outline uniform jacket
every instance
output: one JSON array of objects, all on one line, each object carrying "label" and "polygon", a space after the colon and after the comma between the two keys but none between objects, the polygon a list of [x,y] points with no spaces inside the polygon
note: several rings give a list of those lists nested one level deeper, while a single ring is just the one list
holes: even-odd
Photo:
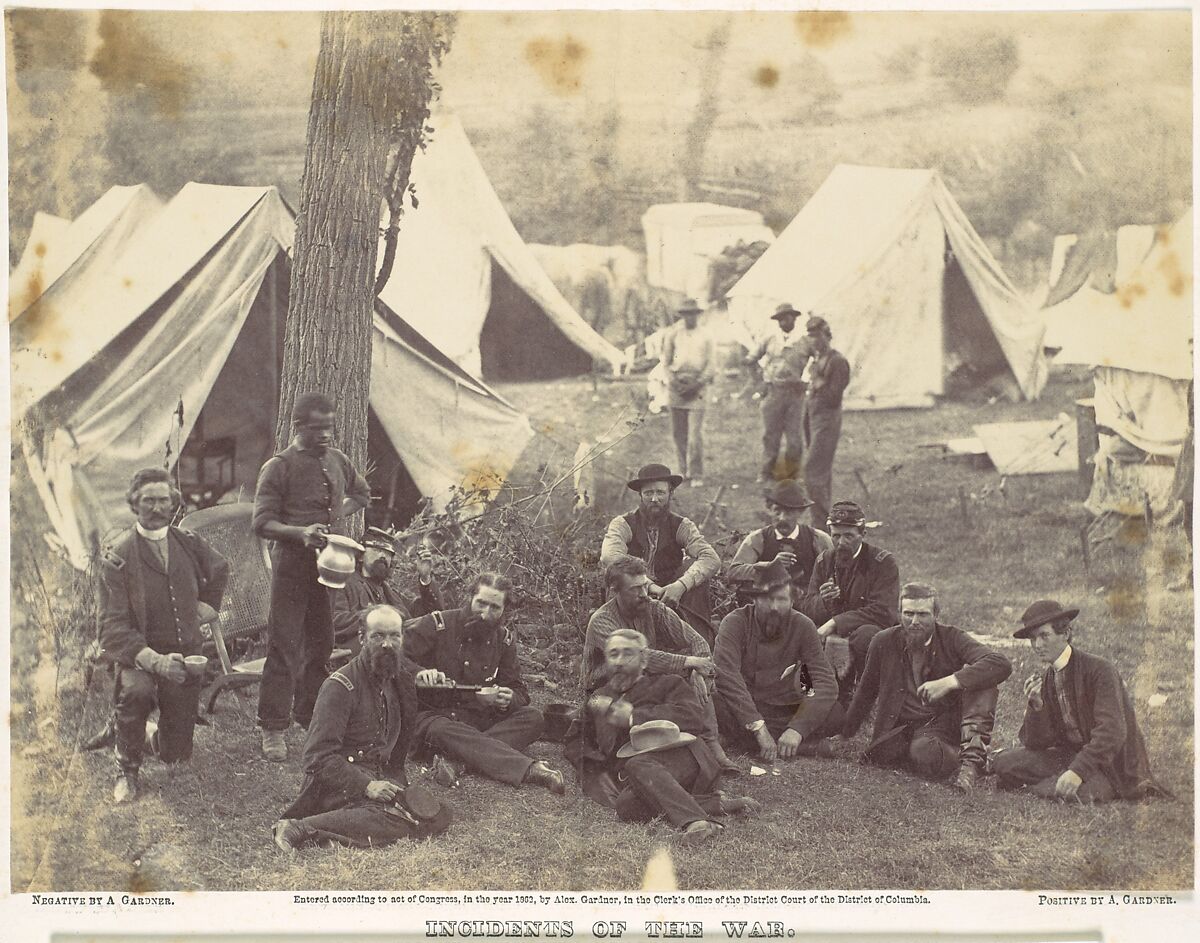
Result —
[{"label": "uniform jacket", "polygon": [[[841,572],[836,563],[836,555],[832,550],[822,553],[817,559],[808,589],[796,607],[818,626],[833,618],[837,635],[845,637],[864,624],[886,627],[899,624],[898,607],[900,586],[898,566],[892,554],[863,542],[859,555]],[[834,579],[841,592],[841,598],[830,606],[819,595],[819,587],[830,578]]]},{"label": "uniform jacket", "polygon": [[[523,707],[531,702],[519,665],[516,641],[507,627],[486,628],[478,627],[471,634],[467,625],[474,619],[468,606],[458,609],[436,611],[406,625],[404,635],[404,655],[420,668],[436,668],[458,683],[476,685],[496,685],[509,688],[514,692],[510,707]],[[479,706],[472,693],[457,694],[453,692],[421,690],[419,694],[419,708],[443,714],[494,716],[505,712]]]},{"label": "uniform jacket", "polygon": [[147,567],[161,567],[155,553],[143,553],[138,544],[145,542],[133,526],[102,551],[98,590],[100,655],[126,667],[133,667],[136,654],[147,646],[148,633],[174,636],[179,643],[161,654],[176,651],[184,655],[199,653],[204,641],[199,628],[198,603],[202,601],[218,611],[229,577],[229,563],[208,542],[194,533],[174,527],[168,528],[168,579],[175,625],[170,627],[148,625]]},{"label": "uniform jacket", "polygon": [[650,600],[645,615],[631,621],[622,617],[615,598],[609,600],[592,614],[585,635],[580,674],[581,686],[586,690],[601,682],[601,675],[605,664],[604,647],[611,634],[619,629],[634,629],[646,636],[650,646],[646,670],[653,674],[667,674],[686,675],[685,660],[689,656],[707,658],[712,656],[707,642],[672,610],[660,601]]},{"label": "uniform jacket", "polygon": [[[897,625],[878,633],[871,641],[864,669],[846,717],[844,735],[849,738],[856,733],[873,705],[877,704],[872,746],[896,727],[912,677],[910,663],[905,654],[904,628]],[[927,650],[922,682],[954,675],[965,693],[999,686],[1012,672],[1011,662],[1002,654],[986,647],[958,628],[936,623]],[[931,704],[929,708],[935,712],[960,709],[961,697],[950,694]]]},{"label": "uniform jacket", "polygon": [[[1071,656],[1061,675],[1084,742],[1071,761],[1069,768],[1086,781],[1100,772],[1108,779],[1122,798],[1136,798],[1148,793],[1170,794],[1153,778],[1146,749],[1136,718],[1132,701],[1114,665],[1103,658],[1072,647]],[[1028,704],[1019,740],[1029,749],[1069,748],[1057,702],[1055,687],[1057,679],[1053,668],[1048,668],[1043,683],[1043,709],[1035,710]]]},{"label": "uniform jacket", "polygon": [[388,604],[398,609],[405,620],[425,615],[442,607],[441,595],[436,584],[432,581],[428,584],[419,584],[419,596],[415,598],[398,590],[388,581],[379,582],[366,578],[359,570],[348,577],[344,587],[333,594],[333,626],[338,642],[355,641],[360,630],[360,613],[371,606],[378,604]]},{"label": "uniform jacket", "polygon": [[320,687],[305,745],[303,761],[305,777],[301,795],[282,817],[299,818],[366,801],[366,787],[372,780],[387,779],[407,787],[405,764],[415,726],[418,700],[412,675],[404,670],[383,684],[372,679],[364,656],[360,654],[328,677]]},{"label": "uniform jacket", "polygon": [[808,412],[836,411],[842,407],[843,394],[850,381],[850,366],[845,357],[838,351],[830,349],[824,357],[814,359],[810,373],[810,386],[808,400]]},{"label": "uniform jacket", "polygon": [[[623,555],[631,555],[646,560],[650,567],[652,580],[662,587],[677,580],[689,591],[717,573],[720,568],[720,559],[714,548],[703,536],[694,522],[687,518],[671,513],[665,514],[659,524],[657,551],[651,560],[648,554],[650,525],[641,509],[613,518],[608,527],[601,547],[600,564],[606,567]],[[690,566],[684,567],[684,557],[693,561]]]},{"label": "uniform jacket", "polygon": [[[723,619],[716,639],[717,691],[742,727],[764,718],[761,709],[766,706],[795,708],[795,713],[788,725],[807,738],[822,726],[837,699],[838,685],[812,621],[795,610],[789,610],[789,621],[776,639],[769,642],[763,638],[752,604],[734,610]],[[800,691],[801,665],[807,667],[815,694],[810,698]],[[798,667],[785,678],[781,678],[785,670],[794,665]]]},{"label": "uniform jacket", "polygon": [[764,569],[773,561],[779,550],[786,546],[797,554],[797,562],[789,569],[800,599],[806,591],[817,559],[821,553],[832,550],[832,541],[828,535],[805,524],[799,524],[797,537],[780,539],[774,525],[752,531],[743,540],[728,567],[728,577],[735,581],[752,581],[759,570]]}]

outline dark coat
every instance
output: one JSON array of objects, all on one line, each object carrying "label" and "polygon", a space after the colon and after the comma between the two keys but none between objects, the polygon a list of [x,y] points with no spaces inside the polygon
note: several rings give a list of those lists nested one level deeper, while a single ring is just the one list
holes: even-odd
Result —
[{"label": "dark coat", "polygon": [[[139,534],[131,526],[102,551],[98,587],[100,656],[126,667],[134,667],[135,656],[145,647],[152,627],[157,633],[168,632],[164,626],[148,626],[147,574],[145,567],[153,565],[139,549]],[[199,626],[198,603],[202,601],[218,611],[229,577],[229,563],[206,540],[189,531],[171,526],[168,531],[168,579],[175,620],[174,633],[180,647],[169,649],[184,654],[198,653],[204,642]]]},{"label": "dark coat", "polygon": [[[844,573],[836,574],[835,551],[825,551],[817,558],[807,592],[795,606],[819,627],[830,619],[834,619],[836,635],[847,637],[862,625],[870,624],[883,628],[899,624],[898,610],[900,586],[898,566],[891,553],[864,542],[858,555]],[[841,598],[832,605],[824,602],[819,595],[819,587],[833,577],[841,592]]]},{"label": "dark coat", "polygon": [[[902,626],[895,626],[877,634],[871,641],[865,666],[845,721],[844,736],[853,737],[874,705],[878,702],[870,752],[884,736],[896,727],[911,679],[909,663],[904,653],[905,640]],[[924,680],[935,680],[954,674],[965,693],[997,686],[1010,676],[1012,669],[1010,661],[1003,655],[986,647],[958,628],[936,623],[925,663]],[[936,712],[961,709],[961,695],[950,694],[929,706]]]},{"label": "dark coat", "polygon": [[[371,679],[365,657],[361,654],[330,675],[320,688],[305,744],[303,762],[305,778],[300,796],[282,815],[286,818],[301,818],[366,801],[366,787],[372,780],[385,779],[407,787],[405,763],[416,725],[417,697],[413,676],[404,670],[383,686]],[[386,727],[380,722],[385,714],[381,701],[386,701]]]},{"label": "dark coat", "polygon": [[[1150,793],[1171,794],[1153,778],[1145,745],[1137,723],[1132,700],[1114,665],[1105,659],[1073,648],[1064,672],[1066,695],[1070,700],[1084,743],[1077,751],[1069,766],[1085,782],[1099,773],[1107,778],[1122,798],[1131,799]],[[1018,737],[1028,749],[1069,748],[1055,691],[1056,679],[1054,669],[1049,667],[1043,680],[1043,708],[1038,711],[1029,704]]]},{"label": "dark coat", "polygon": [[348,577],[343,588],[333,594],[333,623],[336,640],[342,644],[350,644],[357,650],[357,640],[361,625],[360,618],[362,611],[376,604],[387,604],[396,608],[405,620],[425,615],[442,607],[441,596],[435,583],[419,584],[419,596],[414,598],[398,590],[389,581],[378,582],[367,578],[359,570]]}]

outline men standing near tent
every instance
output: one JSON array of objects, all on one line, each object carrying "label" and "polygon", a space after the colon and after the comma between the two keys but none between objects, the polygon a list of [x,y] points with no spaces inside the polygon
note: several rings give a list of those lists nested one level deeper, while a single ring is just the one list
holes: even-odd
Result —
[{"label": "men standing near tent", "polygon": [[668,404],[671,414],[673,435],[680,467],[685,478],[690,478],[691,487],[702,487],[703,453],[702,428],[704,419],[706,390],[715,373],[715,354],[713,340],[707,331],[702,331],[698,326],[702,308],[692,299],[687,299],[677,311],[678,321],[666,332],[662,353],[662,362],[668,374]]},{"label": "men standing near tent", "polygon": [[833,463],[841,432],[843,394],[850,381],[850,367],[845,357],[831,346],[832,333],[826,319],[814,315],[808,320],[806,331],[813,357],[810,368],[810,381],[804,415],[804,437],[806,450],[805,480],[814,505],[813,518],[824,528],[831,504]]},{"label": "men standing near tent", "polygon": [[651,581],[650,596],[679,609],[684,619],[710,643],[714,633],[710,622],[711,608],[707,582],[720,568],[720,558],[693,521],[669,510],[673,493],[682,481],[682,476],[674,474],[664,464],[652,463],[642,467],[626,486],[640,495],[640,507],[633,512],[612,518],[602,543],[599,562],[605,568],[624,555],[639,557],[648,564]]},{"label": "men standing near tent", "polygon": [[261,469],[256,490],[253,529],[258,536],[272,541],[272,588],[268,621],[269,645],[260,688],[258,719],[262,732],[262,752],[267,759],[280,763],[288,757],[284,734],[293,718],[301,727],[308,727],[317,693],[326,675],[326,664],[334,646],[330,591],[319,583],[315,552],[325,544],[325,534],[333,523],[366,508],[371,500],[369,486],[344,453],[332,447],[335,412],[334,402],[323,394],[310,392],[297,395],[291,416],[295,435],[289,447],[269,460]]},{"label": "men standing near tent", "polygon": [[764,492],[767,509],[774,521],[771,525],[751,532],[744,538],[727,569],[729,579],[740,582],[749,582],[774,562],[782,563],[791,575],[796,601],[807,591],[817,558],[823,553],[833,549],[832,541],[825,532],[803,522],[804,511],[814,504],[797,481],[785,480],[770,485]]},{"label": "men standing near tent", "polygon": [[1105,659],[1074,648],[1071,625],[1080,610],[1065,609],[1053,599],[1033,602],[1022,615],[1022,626],[1013,637],[1028,639],[1044,670],[1027,678],[1023,688],[1028,701],[1019,737],[1022,746],[997,752],[991,762],[1001,788],[1014,789],[1026,787],[1037,797],[1082,802],[1095,802],[1171,794],[1154,779],[1130,696],[1115,666]]},{"label": "men standing near tent", "polygon": [[1012,666],[1005,656],[984,646],[958,628],[937,622],[939,607],[936,590],[925,584],[907,583],[901,593],[901,624],[878,633],[870,644],[865,668],[845,721],[844,736],[852,738],[875,705],[875,727],[865,756],[872,762],[890,766],[908,764],[918,776],[940,781],[958,773],[954,786],[965,793],[971,790],[984,769],[995,720],[1000,684],[1011,674]]},{"label": "men standing near tent", "polygon": [[394,607],[404,619],[425,615],[442,607],[441,595],[432,578],[432,552],[424,542],[418,543],[416,567],[420,594],[417,598],[407,597],[389,583],[396,548],[393,536],[380,528],[367,527],[362,542],[364,549],[357,571],[347,578],[345,586],[335,592],[333,604],[333,624],[336,644],[356,651],[359,643],[361,615],[372,606],[384,604]]},{"label": "men standing near tent", "polygon": [[[778,306],[771,318],[778,323],[779,331],[769,335],[748,359],[748,365],[760,365],[766,389],[761,406],[764,429],[764,456],[761,479],[767,481],[795,478],[800,475],[803,452],[803,427],[806,384],[803,378],[811,353],[807,336],[796,335],[794,328],[800,313],[787,302]],[[787,440],[783,468],[778,467],[780,449],[784,436]]]},{"label": "men standing near tent", "polygon": [[229,563],[200,536],[169,526],[181,497],[163,468],[148,468],[135,473],[127,493],[128,502],[137,522],[102,551],[98,588],[100,654],[116,663],[115,745],[118,770],[113,797],[118,804],[137,798],[139,773],[147,738],[147,718],[157,705],[159,712],[158,730],[149,740],[165,763],[190,759],[200,692],[200,678],[190,676],[183,658],[201,653],[200,621],[211,621],[219,608],[229,576]]}]

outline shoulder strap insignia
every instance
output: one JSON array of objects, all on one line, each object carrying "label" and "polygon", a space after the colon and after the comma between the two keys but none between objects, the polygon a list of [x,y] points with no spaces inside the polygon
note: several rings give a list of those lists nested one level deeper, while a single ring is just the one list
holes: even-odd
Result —
[{"label": "shoulder strap insignia", "polygon": [[336,681],[344,686],[349,691],[354,691],[354,684],[340,671],[334,671],[329,676],[330,679]]},{"label": "shoulder strap insignia", "polygon": [[876,562],[882,562],[891,555],[888,550],[880,549],[876,554],[874,558]]},{"label": "shoulder strap insignia", "polygon": [[446,626],[443,614],[441,611],[434,610],[431,614],[436,626],[436,631],[441,632],[445,630]]}]

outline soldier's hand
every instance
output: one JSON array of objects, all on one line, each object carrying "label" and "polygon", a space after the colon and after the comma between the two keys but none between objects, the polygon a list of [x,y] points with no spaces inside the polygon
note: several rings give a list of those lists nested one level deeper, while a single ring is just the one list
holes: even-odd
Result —
[{"label": "soldier's hand", "polygon": [[661,599],[664,593],[664,588],[653,582],[651,582],[647,588],[648,595],[652,598],[657,599]]},{"label": "soldier's hand", "polygon": [[841,597],[840,589],[831,579],[824,582],[819,588],[819,595],[823,602],[830,603],[838,601]]},{"label": "soldier's hand", "polygon": [[432,574],[433,566],[433,562],[432,549],[423,541],[417,544],[416,553],[417,557],[415,566],[419,579],[423,582],[429,580]]},{"label": "soldier's hand", "polygon": [[505,687],[500,687],[495,694],[495,705],[501,709],[506,709],[512,704],[514,695],[512,689]]},{"label": "soldier's hand", "polygon": [[400,787],[396,784],[387,780],[374,780],[369,782],[366,788],[366,795],[368,799],[385,802],[394,802],[400,792]]},{"label": "soldier's hand", "polygon": [[306,547],[321,548],[327,543],[326,534],[328,529],[328,525],[316,523],[307,526],[302,529],[301,534],[302,540]]},{"label": "soldier's hand", "polygon": [[933,703],[958,689],[958,684],[951,674],[943,678],[925,682],[919,686],[917,692],[923,703]]},{"label": "soldier's hand", "polygon": [[778,748],[776,742],[764,725],[755,732],[755,736],[759,747],[760,756],[767,762],[772,762],[776,759],[778,752]]},{"label": "soldier's hand", "polygon": [[602,715],[608,710],[614,700],[610,697],[602,694],[594,694],[589,699],[587,703],[588,709],[594,713]]},{"label": "soldier's hand", "polygon": [[613,725],[621,729],[627,729],[632,726],[633,705],[628,702],[623,700],[617,700],[611,707],[607,715],[608,721]]},{"label": "soldier's hand", "polygon": [[708,657],[692,656],[685,657],[685,667],[686,669],[695,671],[707,678],[715,677],[716,673],[716,668],[715,663],[712,658]]},{"label": "soldier's hand", "polygon": [[1057,797],[1064,800],[1078,800],[1078,791],[1082,783],[1081,776],[1069,769],[1061,774],[1056,783],[1055,792]]},{"label": "soldier's hand", "polygon": [[1036,710],[1041,710],[1043,706],[1042,690],[1043,682],[1043,676],[1039,674],[1029,676],[1024,683],[1024,692],[1030,705]]},{"label": "soldier's hand", "polygon": [[790,759],[796,756],[802,741],[802,735],[797,731],[789,727],[781,736],[778,742],[778,750],[780,758]]},{"label": "soldier's hand", "polygon": [[203,625],[215,622],[218,618],[218,613],[213,607],[204,602],[200,601],[197,605],[197,613],[199,624]]},{"label": "soldier's hand", "polygon": [[684,587],[680,582],[674,581],[662,589],[662,601],[666,604],[673,607],[678,605],[685,591]]},{"label": "soldier's hand", "polygon": [[774,559],[774,562],[779,562],[790,568],[797,562],[797,556],[792,550],[784,548],[779,551]]},{"label": "soldier's hand", "polygon": [[157,673],[167,680],[180,685],[185,682],[187,678],[184,657],[181,653],[171,653],[167,655],[159,655],[159,667]]},{"label": "soldier's hand", "polygon": [[417,673],[414,680],[417,685],[426,686],[444,686],[449,683],[448,679],[444,673],[437,669],[423,669]]}]

